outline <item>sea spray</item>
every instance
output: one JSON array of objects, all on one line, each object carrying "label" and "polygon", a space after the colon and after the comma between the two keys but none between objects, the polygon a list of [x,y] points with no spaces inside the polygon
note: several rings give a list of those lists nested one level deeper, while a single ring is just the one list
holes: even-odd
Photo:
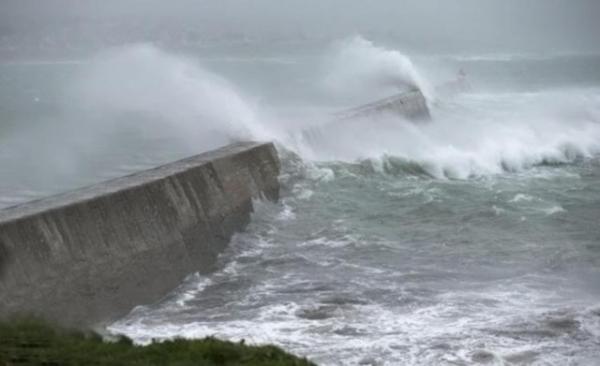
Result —
[{"label": "sea spray", "polygon": [[[315,91],[326,77],[318,72],[320,63],[293,43],[289,48],[299,62],[288,68],[264,67],[259,59],[235,64],[234,74],[206,60],[202,63],[157,49],[158,58],[188,64],[193,69],[217,71],[231,81],[226,83],[249,109],[251,118],[216,119],[199,119],[190,102],[180,104],[181,118],[171,117],[169,103],[151,98],[132,110],[126,105],[83,103],[89,90],[70,99],[66,108],[73,121],[69,124],[48,109],[39,111],[53,120],[23,126],[19,141],[2,141],[2,194],[15,202],[24,197],[23,189],[40,188],[33,199],[62,188],[42,182],[72,164],[71,187],[81,184],[74,178],[102,179],[127,173],[112,167],[148,159],[150,167],[173,159],[166,149],[178,149],[185,156],[222,141],[205,137],[212,130],[222,139],[256,137],[264,130],[303,158],[282,151],[282,203],[258,207],[247,230],[235,236],[215,273],[200,277],[161,303],[141,307],[110,329],[122,331],[140,342],[173,337],[202,337],[211,335],[254,343],[275,343],[325,365],[377,363],[396,365],[499,363],[514,364],[597,364],[600,311],[598,224],[600,202],[598,149],[600,113],[599,58],[563,58],[541,62],[516,59],[504,61],[450,61],[439,55],[410,55],[414,64],[432,84],[433,69],[447,64],[448,72],[438,79],[450,78],[463,65],[473,88],[468,93],[434,103],[431,124],[419,125],[393,118],[355,120],[330,129],[329,118],[318,110],[338,107]],[[265,118],[262,104],[257,106],[245,77],[254,78],[259,89],[270,89],[269,81],[280,84],[268,93],[282,98],[266,98],[278,118]],[[114,59],[100,57],[68,68],[82,71],[74,84],[84,87],[95,74],[93,65]],[[322,137],[309,143],[296,134],[308,123],[321,124]],[[9,68],[5,75],[21,79],[24,86],[44,83],[36,78],[36,67],[22,75]],[[356,103],[368,102],[377,93],[398,90],[357,89]],[[116,89],[124,88],[136,72],[137,63],[119,74]],[[183,79],[154,88],[131,88],[146,93],[179,86]],[[2,84],[5,95],[20,94],[10,82]],[[57,72],[54,65],[40,68],[40,76]],[[116,55],[131,52],[135,46],[109,51]],[[90,163],[90,155],[107,162],[100,167]],[[27,98],[23,104],[37,109],[43,105]],[[149,72],[166,73],[158,62]],[[304,111],[318,103],[314,117]],[[446,180],[478,176],[484,179]],[[31,115],[22,114],[18,121],[26,121]],[[20,169],[28,180],[16,177]],[[203,95],[189,91],[178,95]],[[116,152],[127,159],[113,159]],[[123,102],[131,95],[120,93]]]},{"label": "sea spray", "polygon": [[165,134],[175,136],[179,143],[187,143],[192,147],[191,151],[197,152],[217,147],[233,140],[256,139],[266,139],[270,137],[268,132],[257,115],[256,104],[233,84],[221,76],[207,70],[191,58],[168,53],[152,45],[142,44],[109,50],[97,56],[85,67],[73,84],[71,92],[78,104],[88,113],[102,115],[105,124],[120,119],[119,115],[134,118],[147,134]]},{"label": "sea spray", "polygon": [[371,100],[375,96],[386,96],[410,89],[420,89],[426,96],[431,97],[431,89],[425,79],[420,73],[409,57],[397,50],[383,48],[360,36],[356,36],[337,43],[333,48],[325,66],[326,71],[322,85],[331,92],[363,99],[363,103]]},{"label": "sea spray", "polygon": [[[233,140],[276,140],[281,146],[299,153],[304,159],[316,161],[338,160],[352,162],[368,159],[384,159],[420,165],[431,176],[441,178],[461,178],[522,170],[539,164],[569,162],[580,157],[587,157],[599,150],[600,127],[595,119],[596,113],[587,99],[556,92],[503,95],[468,94],[449,101],[440,100],[433,108],[435,117],[431,124],[418,125],[390,116],[354,120],[333,128],[329,124],[331,116],[321,116],[320,138],[315,141],[304,141],[298,137],[304,128],[302,124],[292,126],[285,121],[294,117],[281,114],[276,118],[271,117],[235,85],[216,73],[208,71],[192,58],[168,53],[154,46],[144,44],[109,50],[97,56],[81,70],[71,89],[76,104],[87,115],[101,118],[86,118],[85,130],[109,130],[111,139],[126,130],[126,126],[136,125],[134,131],[145,135],[140,138],[149,139],[168,136],[171,144],[179,144],[189,154],[221,146]],[[340,90],[364,92],[370,88],[391,92],[403,87],[422,87],[427,84],[410,59],[398,51],[381,48],[360,36],[334,45],[334,57],[327,62],[338,67],[324,77],[323,82]],[[106,135],[104,131],[86,139],[91,141]]]},{"label": "sea spray", "polygon": [[[51,194],[69,190],[153,167],[241,140],[274,140],[270,127],[264,123],[269,119],[260,117],[258,103],[225,78],[207,69],[191,57],[171,53],[149,44],[135,44],[105,50],[69,67],[53,90],[53,104],[44,107],[37,103],[31,108],[41,115],[38,121],[30,122],[24,112],[23,122],[1,143],[0,162],[3,173],[3,182],[0,186],[0,207]],[[48,68],[49,75],[56,65],[34,66]]]},{"label": "sea spray", "polygon": [[[595,89],[557,90],[539,92],[483,93],[476,90],[449,100],[439,99],[432,106],[433,122],[419,125],[391,116],[345,121],[342,125],[330,126],[333,116],[325,112],[309,113],[311,106],[301,105],[291,110],[265,101],[258,103],[252,90],[244,90],[218,73],[210,71],[192,57],[171,53],[146,43],[110,49],[78,65],[65,90],[65,101],[54,121],[23,132],[4,145],[11,155],[32,157],[24,159],[4,159],[12,175],[6,174],[5,187],[19,187],[17,196],[37,196],[89,184],[160,164],[224,145],[233,140],[275,140],[280,146],[293,151],[309,162],[338,161],[348,162],[377,161],[376,166],[388,166],[405,162],[411,171],[426,171],[428,175],[439,178],[465,178],[526,169],[541,164],[569,163],[600,151],[599,102]],[[377,93],[387,96],[412,85],[427,90],[429,72],[397,50],[382,48],[361,37],[354,37],[334,44],[324,55],[325,74],[318,72],[319,64],[307,66],[316,71],[306,85],[326,86],[333,93],[354,94],[355,103],[369,102]],[[319,131],[319,138],[307,140],[302,134],[309,126]],[[335,102],[325,99],[326,110],[335,110]],[[57,187],[49,192],[36,187]]]},{"label": "sea spray", "polygon": [[367,159],[372,160],[393,158],[396,162],[403,161],[408,165],[418,164],[433,177],[465,179],[470,177],[502,173],[508,171],[520,171],[541,164],[558,164],[569,163],[581,158],[590,158],[600,151],[600,124],[587,98],[560,91],[536,94],[518,93],[502,96],[497,95],[491,96],[467,94],[435,106],[433,122],[426,124],[417,124],[391,116],[383,116],[345,121],[343,126],[323,124],[314,138],[306,139],[299,144],[300,155],[312,160],[354,162]]}]

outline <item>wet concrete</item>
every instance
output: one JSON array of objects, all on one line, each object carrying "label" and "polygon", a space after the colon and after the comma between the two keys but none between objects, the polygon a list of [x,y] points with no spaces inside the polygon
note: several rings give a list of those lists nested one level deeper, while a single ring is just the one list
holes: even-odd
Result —
[{"label": "wet concrete", "polygon": [[253,198],[279,199],[279,160],[273,144],[250,143],[236,144],[166,165],[71,192],[28,203],[0,211],[0,315],[19,313],[34,313],[66,324],[87,325],[110,320],[125,314],[137,305],[156,301],[173,289],[191,272],[211,272],[218,255],[225,247],[234,233],[244,229],[250,219]]}]

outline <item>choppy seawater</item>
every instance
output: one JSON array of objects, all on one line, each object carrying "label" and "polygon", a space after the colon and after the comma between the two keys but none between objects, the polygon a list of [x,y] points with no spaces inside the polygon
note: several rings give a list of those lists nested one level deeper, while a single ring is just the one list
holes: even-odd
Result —
[{"label": "choppy seawater", "polygon": [[[124,333],[141,342],[172,337],[202,337],[210,335],[256,343],[274,343],[323,365],[464,365],[477,364],[532,365],[597,365],[600,361],[600,78],[600,58],[593,55],[470,57],[424,55],[412,57],[417,70],[405,70],[397,75],[389,66],[403,57],[354,40],[338,53],[361,61],[345,70],[330,51],[300,50],[264,55],[239,53],[180,57],[146,46],[116,51],[95,59],[64,63],[13,63],[0,65],[0,106],[4,112],[0,133],[0,206],[7,206],[149,167],[213,147],[232,138],[276,139],[282,162],[282,200],[276,204],[257,202],[250,228],[236,236],[211,276],[191,275],[182,286],[157,304],[141,304],[130,315],[110,326],[111,331]],[[432,123],[417,125],[387,116],[332,126],[326,124],[331,112],[390,92],[374,81],[415,72],[431,86],[452,78],[458,67],[466,68],[472,89],[458,95],[432,94]],[[354,85],[347,75],[361,75],[361,93],[343,93]],[[306,127],[318,132],[309,138],[300,132]]]},{"label": "choppy seawater", "polygon": [[600,358],[600,211],[600,161],[586,160],[567,166],[541,166],[519,173],[460,181],[434,179],[401,173],[377,172],[367,164],[321,164],[306,170],[288,166],[291,176],[284,176],[285,191],[280,205],[259,204],[249,230],[237,236],[226,254],[221,257],[221,269],[209,277],[192,277],[165,301],[153,306],[138,308],[111,328],[145,342],[153,338],[216,336],[259,343],[272,342],[326,365],[379,364],[430,364],[465,365],[477,363],[518,364],[595,365]]}]

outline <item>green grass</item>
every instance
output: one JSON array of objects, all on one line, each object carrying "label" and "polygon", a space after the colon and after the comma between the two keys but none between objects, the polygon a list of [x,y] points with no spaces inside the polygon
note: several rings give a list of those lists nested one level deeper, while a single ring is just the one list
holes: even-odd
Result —
[{"label": "green grass", "polygon": [[69,365],[152,365],[186,366],[190,365],[213,366],[219,365],[230,366],[315,366],[311,362],[293,356],[274,346],[249,346],[242,343],[233,343],[210,338],[199,340],[188,340],[178,339],[142,346],[134,345],[130,339],[122,337],[113,342],[107,342],[95,333],[69,330],[52,326],[39,320],[22,318],[0,323],[0,366],[27,365],[44,365],[48,366]]}]

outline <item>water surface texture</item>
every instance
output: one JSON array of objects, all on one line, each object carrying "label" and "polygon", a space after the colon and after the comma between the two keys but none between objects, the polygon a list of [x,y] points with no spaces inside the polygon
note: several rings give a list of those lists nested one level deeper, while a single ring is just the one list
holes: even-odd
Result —
[{"label": "water surface texture", "polygon": [[[157,304],[142,304],[109,328],[143,342],[164,338],[214,336],[256,343],[274,343],[323,365],[460,365],[483,364],[524,365],[597,365],[600,355],[600,57],[592,54],[407,55],[356,36],[330,44],[291,45],[269,50],[230,47],[180,54],[148,45],[123,46],[86,59],[66,62],[13,62],[0,65],[0,106],[4,112],[0,133],[0,206],[7,206],[150,167],[240,139],[276,140],[282,161],[282,200],[277,204],[258,202],[250,228],[236,236],[212,275],[192,275],[176,290]],[[416,125],[389,115],[331,125],[333,112],[416,86],[428,94],[433,122]],[[465,69],[470,87],[461,93],[446,93],[436,87],[455,78],[459,68]]]}]

